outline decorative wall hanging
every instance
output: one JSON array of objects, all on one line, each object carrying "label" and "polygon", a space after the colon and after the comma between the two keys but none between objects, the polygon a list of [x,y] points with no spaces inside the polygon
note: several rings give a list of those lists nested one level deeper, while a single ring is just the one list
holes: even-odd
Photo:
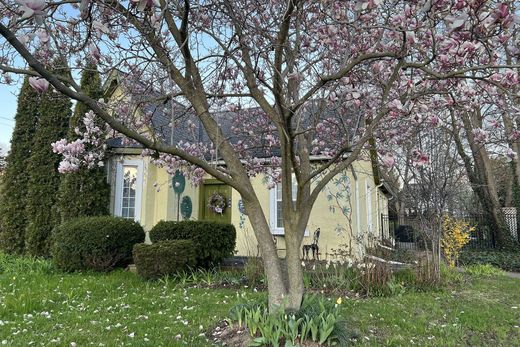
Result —
[{"label": "decorative wall hanging", "polygon": [[[184,191],[185,189],[186,181],[184,176],[181,171],[177,170],[176,171],[172,178],[172,187],[175,193],[177,200],[177,221],[179,221],[180,208],[181,200],[181,195]],[[190,215],[191,217],[191,213],[190,211]]]},{"label": "decorative wall hanging", "polygon": [[184,196],[181,201],[180,208],[180,212],[183,219],[183,220],[187,220],[191,218],[193,206],[192,205],[192,201],[190,197],[188,196]]},{"label": "decorative wall hanging", "polygon": [[238,204],[238,208],[240,213],[246,215],[247,215],[246,211],[245,210],[244,204],[242,199],[239,199]]},{"label": "decorative wall hanging", "polygon": [[179,195],[183,193],[185,189],[186,181],[184,175],[178,170],[177,169],[172,179],[172,186],[175,193],[179,194]]},{"label": "decorative wall hanging", "polygon": [[226,199],[224,196],[218,193],[213,193],[208,199],[208,208],[215,213],[219,214],[223,214],[227,204]]}]

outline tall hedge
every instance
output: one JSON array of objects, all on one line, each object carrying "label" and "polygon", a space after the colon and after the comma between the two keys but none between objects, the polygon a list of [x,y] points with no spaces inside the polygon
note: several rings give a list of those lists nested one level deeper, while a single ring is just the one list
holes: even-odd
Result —
[{"label": "tall hedge", "polygon": [[[86,216],[109,215],[109,209],[110,188],[106,178],[106,172],[104,167],[97,167],[93,169],[82,168],[79,172],[65,174],[62,176],[58,194],[58,202],[56,208],[57,219],[62,222],[78,217]],[[81,89],[92,98],[96,100],[100,99],[103,95],[101,84],[101,79],[95,64],[88,64],[83,73],[81,79]],[[82,132],[86,130],[82,120],[84,115],[90,110],[85,104],[78,102],[75,107],[74,113],[71,119],[67,138],[71,141],[77,140],[78,136],[75,131],[76,127]]]},{"label": "tall hedge", "polygon": [[235,247],[236,239],[236,231],[234,226],[230,224],[200,221],[183,221],[179,222],[171,221],[161,221],[154,226],[150,232],[150,238],[153,243],[166,240],[192,240],[195,246],[197,255],[197,266],[206,267],[217,265],[225,258],[232,255]]},{"label": "tall hedge", "polygon": [[26,252],[34,256],[49,256],[49,237],[55,224],[52,217],[52,207],[57,201],[57,193],[60,181],[60,175],[57,170],[61,159],[60,155],[53,153],[51,143],[66,137],[71,114],[71,99],[49,87],[47,91],[41,95],[41,100],[39,108],[40,120],[34,139],[33,147],[28,165],[29,174],[27,200],[25,211],[28,221],[25,242]]},{"label": "tall hedge", "polygon": [[25,231],[27,224],[25,209],[27,201],[27,186],[29,178],[28,162],[30,157],[39,114],[38,106],[39,102],[39,95],[29,84],[27,76],[24,81],[18,97],[17,111],[15,117],[15,125],[11,141],[11,148],[6,160],[6,167],[1,179],[2,183],[0,187],[0,248],[6,253],[21,254],[24,250]]}]

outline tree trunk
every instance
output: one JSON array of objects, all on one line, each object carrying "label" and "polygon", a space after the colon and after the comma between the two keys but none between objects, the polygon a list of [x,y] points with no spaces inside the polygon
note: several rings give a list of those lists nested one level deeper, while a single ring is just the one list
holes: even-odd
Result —
[{"label": "tree trunk", "polygon": [[303,298],[304,291],[303,274],[303,269],[301,263],[300,250],[308,219],[308,214],[303,213],[306,217],[302,218],[306,221],[298,223],[297,227],[291,226],[288,231],[287,228],[285,232],[286,244],[286,261],[288,280],[288,299],[286,305],[286,310],[294,312],[300,309]]},{"label": "tree trunk", "polygon": [[478,197],[484,210],[484,214],[491,230],[492,242],[493,246],[501,248],[508,247],[510,243],[510,239],[508,229],[504,219],[498,195],[496,180],[493,173],[489,156],[486,147],[475,142],[473,131],[476,128],[481,128],[482,124],[480,114],[478,109],[470,114],[466,113],[461,114],[467,138],[473,159],[473,166],[469,160],[456,133],[455,139],[458,151],[464,162],[469,179],[472,184],[472,188]]},{"label": "tree trunk", "polygon": [[244,206],[246,210],[258,243],[264,266],[264,271],[266,275],[268,288],[268,304],[270,311],[275,309],[284,305],[285,298],[287,297],[288,292],[286,284],[287,282],[282,269],[281,262],[278,256],[276,248],[272,236],[270,228],[267,222],[261,206],[258,200],[252,201],[244,200]]}]

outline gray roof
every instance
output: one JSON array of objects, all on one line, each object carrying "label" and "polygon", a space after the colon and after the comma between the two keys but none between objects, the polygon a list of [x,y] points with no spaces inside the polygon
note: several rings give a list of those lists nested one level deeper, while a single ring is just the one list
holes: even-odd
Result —
[{"label": "gray roof", "polygon": [[[164,95],[143,86],[143,91],[140,96],[134,97],[134,102],[141,103],[140,107],[144,115],[150,115],[155,136],[161,141],[169,145],[177,144],[180,142],[203,143],[212,148],[212,142],[199,119],[192,108],[183,105],[171,99],[164,100]],[[320,101],[307,103],[304,113],[298,117],[299,124],[305,127],[311,127],[316,120],[331,117],[340,119],[345,117],[341,111],[329,105],[325,107]],[[237,143],[241,140],[246,141],[250,136],[238,135],[233,132],[233,123],[235,119],[235,113],[228,111],[214,111],[213,114],[223,133],[231,143]],[[253,157],[266,158],[280,155],[280,149],[263,146],[257,146],[248,150],[245,154]],[[140,144],[130,141],[125,141],[121,138],[115,138],[107,141],[110,148],[143,148]],[[355,125],[360,124],[363,120],[360,114],[353,110],[351,116]],[[240,110],[239,112],[258,111],[258,108]],[[120,84],[120,79],[116,73],[114,81]],[[263,139],[262,133],[257,134]],[[172,128],[172,120],[174,125]]]}]

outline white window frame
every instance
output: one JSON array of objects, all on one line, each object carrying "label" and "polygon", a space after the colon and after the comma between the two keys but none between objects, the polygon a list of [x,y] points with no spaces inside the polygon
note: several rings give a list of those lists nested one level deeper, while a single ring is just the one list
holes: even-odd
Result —
[{"label": "white window frame", "polygon": [[[280,183],[274,187],[270,189],[269,196],[269,209],[270,213],[269,214],[271,234],[275,235],[285,235],[284,227],[277,227],[277,188]],[[309,231],[307,227],[305,230],[304,236],[309,236]],[[296,199],[296,191],[298,190],[293,188],[293,198]],[[292,180],[293,184],[295,182],[295,178],[293,174]]]},{"label": "white window frame", "polygon": [[362,225],[360,210],[360,193],[359,179],[355,178],[355,194],[356,202],[355,200],[356,212],[356,227],[357,235],[361,235],[361,223]]},{"label": "white window frame", "polygon": [[123,168],[127,166],[132,166],[137,168],[136,188],[135,207],[134,220],[139,223],[141,219],[141,203],[142,197],[143,175],[143,162],[139,160],[124,160],[117,163],[116,170],[116,184],[115,198],[114,215],[121,217],[122,215],[122,206],[123,184]]},{"label": "white window frame", "polygon": [[369,182],[367,180],[366,185],[366,201],[367,221],[367,226],[369,233],[373,233],[373,222],[372,217],[373,219],[372,212],[372,194]]}]

